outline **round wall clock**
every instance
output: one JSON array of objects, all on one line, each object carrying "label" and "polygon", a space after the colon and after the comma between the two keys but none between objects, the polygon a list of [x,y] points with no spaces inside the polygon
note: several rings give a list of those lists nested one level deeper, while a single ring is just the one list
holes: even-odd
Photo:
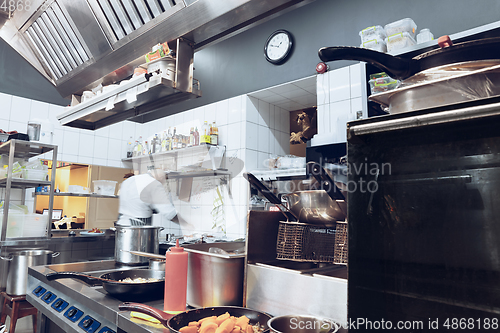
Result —
[{"label": "round wall clock", "polygon": [[264,51],[265,56],[267,61],[273,64],[280,64],[287,60],[291,53],[293,45],[293,40],[292,36],[288,31],[284,30],[277,30],[269,36],[265,44]]}]

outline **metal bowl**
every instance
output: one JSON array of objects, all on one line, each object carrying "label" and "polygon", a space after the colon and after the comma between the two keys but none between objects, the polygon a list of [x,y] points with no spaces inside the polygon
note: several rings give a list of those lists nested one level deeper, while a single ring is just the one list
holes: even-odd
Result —
[{"label": "metal bowl", "polygon": [[317,224],[330,225],[337,221],[344,221],[347,215],[345,201],[343,200],[333,200],[325,190],[312,190],[310,191],[300,191],[284,195],[282,197],[288,204],[289,209],[297,216],[300,222]]},{"label": "metal bowl", "polygon": [[278,333],[335,333],[340,329],[340,325],[331,319],[306,315],[285,315],[271,318],[267,323],[267,325],[270,329],[271,332]]}]

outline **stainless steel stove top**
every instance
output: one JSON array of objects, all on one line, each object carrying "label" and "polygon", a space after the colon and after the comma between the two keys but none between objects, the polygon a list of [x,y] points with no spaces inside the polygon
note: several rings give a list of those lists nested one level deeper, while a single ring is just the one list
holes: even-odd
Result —
[{"label": "stainless steel stove top", "polygon": [[[57,331],[64,332],[113,333],[124,332],[153,333],[160,332],[164,333],[167,329],[161,325],[131,318],[129,312],[118,311],[118,307],[123,301],[109,295],[100,284],[91,286],[81,281],[73,279],[63,279],[48,281],[45,276],[50,273],[70,271],[83,273],[94,276],[98,276],[110,272],[127,269],[148,268],[146,267],[128,266],[116,264],[114,260],[105,260],[29,267],[27,300],[41,312],[43,319],[39,325],[39,331],[52,333]],[[163,298],[159,299],[140,303],[163,309]]]}]

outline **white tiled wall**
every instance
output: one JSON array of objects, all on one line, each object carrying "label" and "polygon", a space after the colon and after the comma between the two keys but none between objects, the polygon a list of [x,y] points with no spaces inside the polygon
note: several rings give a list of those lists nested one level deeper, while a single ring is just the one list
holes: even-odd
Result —
[{"label": "white tiled wall", "polygon": [[337,143],[346,142],[346,123],[352,120],[358,119],[358,111],[360,111],[363,118],[368,118],[367,107],[363,96],[366,96],[366,75],[364,62],[330,71],[317,75],[317,104],[318,134],[314,136],[310,143],[314,146],[330,143]]},{"label": "white tiled wall", "polygon": [[[63,161],[117,167],[132,167],[120,161],[126,156],[127,141],[141,137],[145,139],[170,127],[176,127],[177,133],[186,134],[191,126],[201,127],[203,120],[211,122],[215,120],[219,129],[219,145],[226,145],[226,166],[232,174],[229,184],[220,184],[220,177],[194,178],[191,190],[191,198],[188,202],[180,200],[177,195],[177,181],[170,179],[169,184],[173,202],[178,212],[179,222],[162,221],[161,217],[155,216],[154,224],[164,226],[163,234],[169,233],[189,235],[195,233],[224,234],[231,239],[245,237],[248,206],[249,185],[242,175],[243,171],[250,171],[263,167],[263,161],[273,155],[284,155],[289,153],[289,112],[266,102],[243,95],[221,101],[143,124],[126,121],[93,131],[60,126],[56,116],[63,111],[63,107],[0,93],[0,128],[6,131],[16,130],[20,132],[26,132],[28,120],[34,118],[49,119],[54,126],[53,144],[58,145],[58,160]],[[33,204],[30,189],[26,196],[26,203],[31,211]],[[21,195],[20,190],[13,195],[14,203],[20,203]],[[45,158],[52,158],[49,152]],[[3,198],[5,192],[0,192]]]}]

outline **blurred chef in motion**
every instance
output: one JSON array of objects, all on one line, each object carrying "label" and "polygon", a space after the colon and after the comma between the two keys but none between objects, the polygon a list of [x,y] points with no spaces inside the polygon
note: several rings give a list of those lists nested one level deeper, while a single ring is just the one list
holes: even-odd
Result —
[{"label": "blurred chef in motion", "polygon": [[152,225],[152,214],[162,214],[166,219],[171,220],[177,215],[176,210],[172,202],[170,193],[165,189],[166,183],[165,174],[163,170],[159,169],[151,169],[147,173],[134,175],[133,173],[125,175],[126,180],[122,182],[119,192],[119,214],[118,219],[115,224],[121,226],[148,226]]}]

